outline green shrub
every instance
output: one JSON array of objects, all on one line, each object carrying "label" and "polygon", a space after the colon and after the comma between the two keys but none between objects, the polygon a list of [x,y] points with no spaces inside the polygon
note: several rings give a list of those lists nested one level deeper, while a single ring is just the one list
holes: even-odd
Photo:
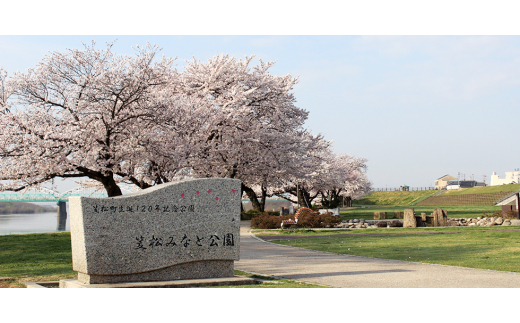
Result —
[{"label": "green shrub", "polygon": [[512,210],[504,212],[503,212],[500,210],[496,210],[494,213],[490,214],[489,214],[484,211],[483,213],[483,217],[501,217],[504,219],[515,219],[517,218],[517,214],[516,210]]},{"label": "green shrub", "polygon": [[387,221],[380,221],[378,222],[377,222],[376,226],[379,227],[387,227],[388,224]]},{"label": "green shrub", "polygon": [[282,220],[286,220],[291,219],[294,217],[290,215],[284,216],[279,216],[264,214],[262,215],[257,215],[252,218],[251,226],[252,228],[261,229],[277,229],[281,228],[281,226]]},{"label": "green shrub", "polygon": [[[333,216],[329,213],[320,214],[316,211],[311,214],[300,215],[299,219],[297,224],[293,224],[292,227],[297,228],[320,228],[333,227],[337,224],[341,222],[341,218],[338,216]],[[295,219],[293,215],[281,216],[275,216],[264,213],[263,215],[257,215],[252,218],[251,227],[259,229],[276,229],[281,228],[281,224],[283,220]]]},{"label": "green shrub", "polygon": [[394,220],[390,222],[390,227],[403,227],[403,223],[401,223],[401,222],[397,220]]},{"label": "green shrub", "polygon": [[294,227],[301,228],[322,228],[333,227],[337,224],[341,222],[341,217],[337,216],[332,216],[331,212],[320,214],[317,211],[312,214],[308,214],[299,217],[298,222]]},{"label": "green shrub", "polygon": [[[507,219],[517,219],[517,213],[516,208],[515,210],[511,210],[503,213],[501,213],[502,218]],[[498,210],[497,212],[499,212]]]},{"label": "green shrub", "polygon": [[259,215],[263,215],[263,212],[262,212],[255,210],[252,209],[245,212],[241,212],[241,220],[250,220],[255,216]]},{"label": "green shrub", "polygon": [[267,211],[263,212],[251,209],[246,212],[241,212],[241,220],[252,220],[253,217],[257,216],[268,215],[275,216],[279,216],[279,212],[273,211]]}]

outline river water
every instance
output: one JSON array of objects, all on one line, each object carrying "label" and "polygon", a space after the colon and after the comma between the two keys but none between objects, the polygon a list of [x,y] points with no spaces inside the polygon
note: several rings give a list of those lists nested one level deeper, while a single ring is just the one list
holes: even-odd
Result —
[{"label": "river water", "polygon": [[[18,234],[37,233],[57,232],[58,223],[57,214],[56,212],[48,212],[50,213],[27,214],[0,214],[0,235]],[[70,222],[68,216],[67,219],[65,231],[70,231]]]}]

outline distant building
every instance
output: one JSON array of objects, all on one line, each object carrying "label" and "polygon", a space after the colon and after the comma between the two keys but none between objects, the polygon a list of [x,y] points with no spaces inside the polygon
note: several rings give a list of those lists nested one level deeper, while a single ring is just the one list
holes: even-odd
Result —
[{"label": "distant building", "polygon": [[478,182],[473,180],[465,181],[460,181],[454,180],[456,181],[449,181],[446,186],[446,190],[455,189],[465,188],[478,187],[482,187],[487,185],[483,182]]},{"label": "distant building", "polygon": [[491,175],[490,186],[500,185],[511,184],[516,184],[520,183],[520,169],[516,169],[512,172],[507,172],[505,173],[506,175],[504,179],[500,179],[496,172],[495,172]]},{"label": "distant building", "polygon": [[435,190],[447,188],[446,187],[448,182],[452,180],[456,180],[457,178],[454,177],[449,175],[444,175],[444,176],[440,178],[435,181]]}]

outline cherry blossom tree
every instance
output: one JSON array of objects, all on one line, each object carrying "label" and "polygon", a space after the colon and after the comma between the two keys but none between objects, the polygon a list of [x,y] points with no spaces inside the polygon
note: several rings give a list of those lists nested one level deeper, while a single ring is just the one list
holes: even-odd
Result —
[{"label": "cherry blossom tree", "polygon": [[[327,194],[356,194],[361,191],[354,177],[356,167],[330,157],[330,142],[302,127],[309,113],[295,106],[296,101],[292,90],[298,79],[289,75],[277,76],[268,72],[275,62],[260,62],[251,68],[252,56],[240,61],[227,55],[216,56],[205,63],[196,60],[188,61],[182,73],[172,68],[173,58],[157,58],[158,46],[137,47],[135,56],[116,56],[109,43],[106,50],[97,50],[94,42],[80,50],[69,50],[65,53],[53,52],[34,68],[7,79],[6,72],[0,69],[0,190],[21,190],[57,178],[90,178],[83,185],[103,187],[110,196],[122,195],[118,183],[130,183],[143,188],[188,177],[221,177],[242,179],[242,191],[249,197],[255,209],[264,210],[266,198],[280,192],[295,192],[307,206],[320,194],[326,199]],[[358,182],[362,181],[364,172],[358,164]]]},{"label": "cherry blossom tree", "polygon": [[294,177],[284,185],[275,190],[275,194],[301,206],[310,207],[318,197],[322,205],[332,207],[336,207],[344,196],[349,201],[353,198],[359,198],[360,195],[368,194],[370,191],[370,183],[365,176],[366,170],[366,159],[362,158],[357,158],[347,154],[334,154],[330,149],[322,151],[319,157],[320,163],[315,167],[314,172],[309,173],[303,177]]},{"label": "cherry blossom tree", "polygon": [[159,47],[148,45],[143,48],[136,47],[135,57],[116,56],[112,51],[109,43],[106,50],[97,50],[93,41],[90,46],[85,45],[83,50],[69,50],[65,53],[53,52],[34,68],[28,69],[26,73],[17,73],[7,83],[15,99],[10,108],[6,110],[5,95],[1,95],[3,112],[0,118],[0,148],[1,190],[19,190],[45,182],[58,177],[64,178],[85,177],[98,181],[104,186],[109,196],[122,195],[117,183],[118,178],[146,186],[143,177],[149,176],[152,165],[145,145],[159,128],[158,118],[168,116],[160,97],[174,80],[175,72],[172,68],[173,58],[154,59]]},{"label": "cherry blossom tree", "polygon": [[270,189],[276,182],[290,174],[301,174],[310,169],[307,165],[311,152],[320,150],[329,145],[321,135],[313,135],[302,127],[309,113],[294,105],[295,101],[292,89],[297,80],[289,75],[281,76],[270,75],[269,70],[275,62],[261,62],[252,68],[248,67],[254,57],[247,57],[242,61],[226,55],[211,58],[206,64],[196,60],[189,61],[180,77],[180,82],[174,91],[206,100],[213,106],[207,115],[208,124],[205,130],[205,146],[189,163],[197,176],[238,178],[242,180],[242,190],[250,199],[255,209],[263,210]]},{"label": "cherry blossom tree", "polygon": [[4,114],[9,111],[9,98],[12,94],[12,90],[8,83],[6,82],[7,80],[8,73],[4,69],[0,67],[0,114]]},{"label": "cherry blossom tree", "polygon": [[346,201],[347,206],[351,206],[351,199],[358,199],[367,194],[371,191],[371,184],[366,177],[366,171],[367,167],[365,158],[359,158],[346,154],[332,155],[328,163],[330,166],[328,171],[323,176],[324,182],[322,182],[320,187],[317,187],[321,197],[321,204],[333,208],[339,206],[343,197]]}]

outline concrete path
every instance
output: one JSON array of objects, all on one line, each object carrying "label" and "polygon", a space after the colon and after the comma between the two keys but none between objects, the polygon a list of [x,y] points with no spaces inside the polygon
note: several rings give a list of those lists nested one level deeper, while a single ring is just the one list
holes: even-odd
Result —
[{"label": "concrete path", "polygon": [[278,245],[259,240],[250,234],[250,221],[241,221],[241,230],[240,245],[241,259],[235,263],[235,269],[337,287],[362,288],[372,287],[377,288],[389,287],[394,288],[408,288],[412,287],[421,288],[493,288],[520,287],[520,273],[515,273],[437,265],[426,264],[347,255],[342,255]]}]

